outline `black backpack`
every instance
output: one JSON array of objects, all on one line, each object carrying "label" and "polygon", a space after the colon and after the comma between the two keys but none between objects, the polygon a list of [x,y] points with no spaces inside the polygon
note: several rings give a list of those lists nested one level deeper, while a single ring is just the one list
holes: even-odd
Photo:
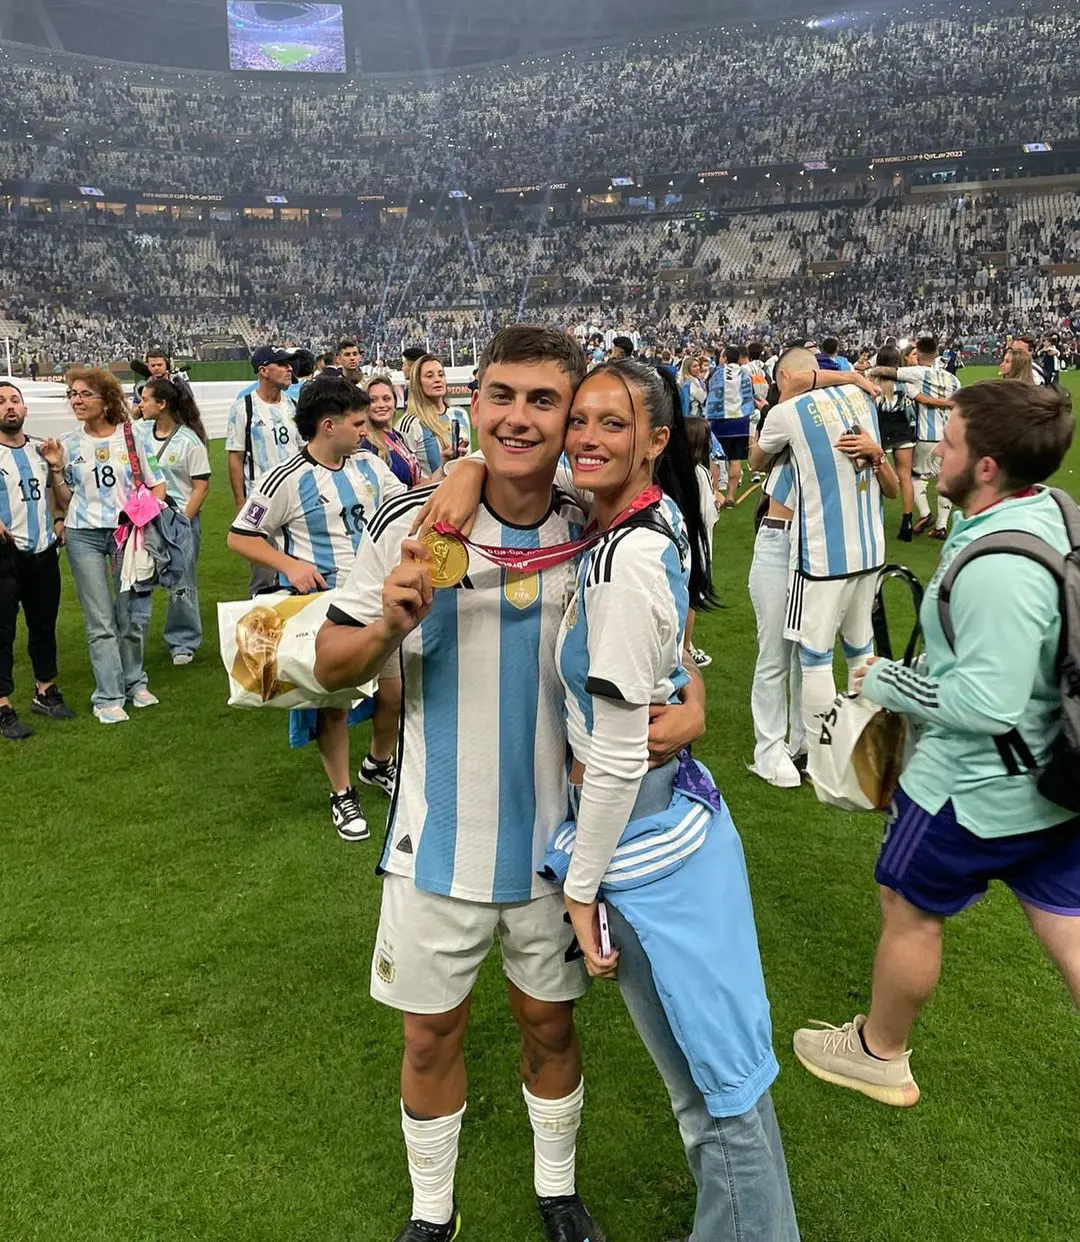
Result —
[{"label": "black backpack", "polygon": [[1048,489],[1062,512],[1071,550],[1066,556],[1038,537],[1020,530],[1001,530],[976,539],[956,556],[941,579],[938,598],[938,616],[946,641],[955,649],[949,605],[955,579],[964,566],[977,558],[999,552],[1023,556],[1043,566],[1059,584],[1062,621],[1058,668],[1061,700],[1062,730],[1045,768],[1039,768],[1029,747],[1016,729],[994,739],[1003,763],[1011,776],[1026,771],[1038,774],[1037,787],[1046,799],[1080,815],[1080,508],[1070,495],[1059,489]]}]

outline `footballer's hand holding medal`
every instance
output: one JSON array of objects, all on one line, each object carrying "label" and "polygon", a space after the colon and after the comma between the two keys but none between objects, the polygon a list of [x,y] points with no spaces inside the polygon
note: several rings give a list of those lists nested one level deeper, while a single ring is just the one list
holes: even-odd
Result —
[{"label": "footballer's hand holding medal", "polygon": [[[569,561],[596,544],[606,532],[592,528],[580,539],[546,547],[528,549],[504,547],[474,543],[448,522],[438,522],[419,540],[429,551],[428,565],[433,588],[440,589],[454,587],[463,580],[469,569],[469,551],[475,551],[485,559],[504,569],[521,573],[538,572]],[[610,529],[645,509],[658,504],[662,497],[661,488],[653,486],[644,490],[611,524]]]}]

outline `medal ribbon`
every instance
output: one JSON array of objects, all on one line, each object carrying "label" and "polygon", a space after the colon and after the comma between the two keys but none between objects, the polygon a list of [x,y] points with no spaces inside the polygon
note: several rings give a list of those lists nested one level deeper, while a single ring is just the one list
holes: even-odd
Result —
[{"label": "medal ribbon", "polygon": [[618,514],[606,531],[601,531],[592,524],[581,539],[543,548],[519,549],[473,543],[452,525],[445,522],[435,522],[433,529],[439,534],[458,540],[470,550],[505,569],[520,572],[541,571],[561,564],[574,558],[582,552],[593,547],[606,533],[639,512],[658,503],[664,494],[659,486],[653,485],[643,491],[622,511]]}]

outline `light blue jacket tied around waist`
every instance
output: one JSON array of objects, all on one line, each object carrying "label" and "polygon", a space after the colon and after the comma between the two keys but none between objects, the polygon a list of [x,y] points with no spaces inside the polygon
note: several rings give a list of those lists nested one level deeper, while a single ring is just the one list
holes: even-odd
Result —
[{"label": "light blue jacket tied around waist", "polygon": [[[742,845],[729,811],[705,767],[684,755],[667,806],[654,813],[657,771],[646,777],[634,811],[646,812],[627,823],[599,892],[633,927],[649,960],[664,1012],[712,1117],[727,1117],[745,1114],[767,1090],[779,1072]],[[568,820],[554,834],[539,873],[559,884],[567,875],[576,837],[576,823]]]}]

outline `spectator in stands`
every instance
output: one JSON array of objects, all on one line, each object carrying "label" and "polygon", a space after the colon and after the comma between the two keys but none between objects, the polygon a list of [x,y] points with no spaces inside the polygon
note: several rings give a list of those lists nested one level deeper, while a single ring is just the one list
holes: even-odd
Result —
[{"label": "spectator in stands", "polygon": [[79,428],[62,438],[65,466],[63,478],[54,476],[58,506],[65,510],[65,536],[71,573],[83,613],[95,683],[92,699],[94,716],[104,725],[128,721],[125,700],[142,709],[159,702],[149,690],[143,664],[143,635],[130,590],[121,590],[119,571],[114,567],[115,535],[122,509],[136,492],[129,448],[129,435],[133,442],[145,484],[161,502],[166,499],[166,484],[148,441],[147,428],[129,423],[128,410],[120,384],[110,372],[95,368],[75,368],[67,373],[68,397]]},{"label": "spectator in stands", "polygon": [[623,335],[613,337],[611,349],[609,355],[609,360],[616,360],[620,358],[633,358],[635,353],[634,344],[631,338]]}]

